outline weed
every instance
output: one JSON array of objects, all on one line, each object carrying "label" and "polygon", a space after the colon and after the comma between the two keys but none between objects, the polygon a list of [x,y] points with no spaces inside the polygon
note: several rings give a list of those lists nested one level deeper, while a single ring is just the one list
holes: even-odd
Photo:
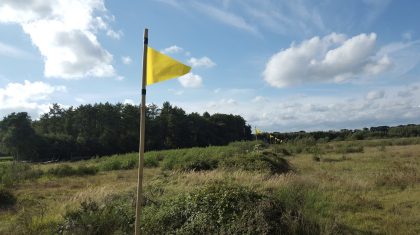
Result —
[{"label": "weed", "polygon": [[10,190],[0,187],[0,209],[5,208],[7,208],[15,205],[17,200],[13,193]]}]

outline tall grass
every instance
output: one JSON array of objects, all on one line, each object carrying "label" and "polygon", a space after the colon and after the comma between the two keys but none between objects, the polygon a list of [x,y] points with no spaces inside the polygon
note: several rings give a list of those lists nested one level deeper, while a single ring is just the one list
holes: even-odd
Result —
[{"label": "tall grass", "polygon": [[39,178],[43,173],[42,171],[38,169],[33,169],[35,168],[31,165],[27,163],[22,163],[14,161],[12,162],[4,162],[0,164],[0,185],[4,185],[6,187],[10,187],[15,185],[25,180],[30,179],[34,180],[35,179]]}]

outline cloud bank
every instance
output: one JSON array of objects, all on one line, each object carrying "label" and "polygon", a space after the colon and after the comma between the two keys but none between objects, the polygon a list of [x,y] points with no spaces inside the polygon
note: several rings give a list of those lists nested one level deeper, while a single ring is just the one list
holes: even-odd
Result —
[{"label": "cloud bank", "polygon": [[376,33],[362,34],[349,38],[342,34],[333,33],[323,37],[314,37],[297,45],[294,43],[288,48],[280,51],[272,56],[267,63],[263,75],[264,80],[271,86],[280,88],[290,86],[308,83],[323,82],[337,83],[365,76],[370,76],[379,74],[385,71],[391,67],[392,63],[387,55],[378,56],[375,49],[376,39]]},{"label": "cloud bank", "polygon": [[32,82],[25,80],[24,83],[11,83],[7,84],[5,88],[0,88],[0,116],[2,117],[7,114],[11,112],[27,112],[34,118],[38,117],[40,114],[48,111],[50,106],[49,100],[52,95],[59,93],[66,92],[66,86],[53,86],[47,83],[42,82],[38,81]]},{"label": "cloud bank", "polygon": [[118,38],[123,34],[120,32],[115,32],[109,27],[108,22],[114,20],[107,13],[103,0],[42,0],[26,1],[2,0],[0,3],[0,23],[8,23],[19,24],[25,33],[29,35],[33,44],[37,47],[44,58],[45,65],[43,74],[47,77],[70,79],[76,79],[88,76],[101,77],[106,77],[115,76],[115,70],[112,65],[113,57],[108,51],[103,48],[97,39],[97,33],[101,30],[105,31],[111,38]]},{"label": "cloud bank", "polygon": [[201,86],[202,84],[202,77],[196,74],[192,73],[189,73],[185,75],[178,78],[178,80],[183,87],[190,88],[196,88]]}]

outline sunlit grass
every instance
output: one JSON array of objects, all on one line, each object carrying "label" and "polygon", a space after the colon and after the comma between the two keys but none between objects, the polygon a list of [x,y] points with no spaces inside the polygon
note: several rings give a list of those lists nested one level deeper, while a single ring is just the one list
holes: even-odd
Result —
[{"label": "sunlit grass", "polygon": [[[192,155],[205,153],[209,156],[226,157],[236,153],[233,146],[209,148],[205,150],[198,148],[147,153],[146,156],[151,159],[156,159],[158,167],[153,163],[145,169],[144,186],[146,198],[162,200],[193,191],[205,185],[220,182],[239,184],[261,193],[270,195],[285,189],[300,186],[319,191],[329,204],[316,216],[333,217],[333,223],[326,223],[323,231],[332,231],[345,233],[420,234],[420,146],[417,138],[410,139],[378,140],[335,142],[318,144],[306,150],[296,153],[292,147],[283,145],[264,147],[264,151],[279,152],[289,161],[294,170],[284,174],[274,174],[267,172],[219,168],[203,171],[164,170],[160,167],[165,158],[182,157],[190,150]],[[61,222],[66,211],[78,208],[81,201],[101,201],[111,195],[131,193],[135,192],[137,177],[137,162],[133,163],[139,157],[135,153],[68,163],[36,164],[31,168],[45,172],[67,164],[74,168],[81,166],[97,167],[99,171],[94,175],[72,176],[59,177],[49,174],[44,174],[37,178],[23,180],[11,188],[19,200],[13,210],[0,210],[0,234],[7,234],[13,226],[27,220],[35,229]],[[250,151],[249,146],[240,146],[242,153]],[[284,147],[293,155],[284,155]],[[319,162],[313,159],[314,154],[319,155]],[[318,200],[319,195],[312,200]],[[363,146],[362,152],[359,146]]]}]

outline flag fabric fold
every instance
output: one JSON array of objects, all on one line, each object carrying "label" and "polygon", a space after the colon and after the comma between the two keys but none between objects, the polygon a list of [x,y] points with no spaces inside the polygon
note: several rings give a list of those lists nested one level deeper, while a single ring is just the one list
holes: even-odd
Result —
[{"label": "flag fabric fold", "polygon": [[184,75],[191,71],[191,67],[186,65],[185,65],[178,61],[148,46],[147,51],[147,74],[146,85],[150,85],[159,82]]}]

